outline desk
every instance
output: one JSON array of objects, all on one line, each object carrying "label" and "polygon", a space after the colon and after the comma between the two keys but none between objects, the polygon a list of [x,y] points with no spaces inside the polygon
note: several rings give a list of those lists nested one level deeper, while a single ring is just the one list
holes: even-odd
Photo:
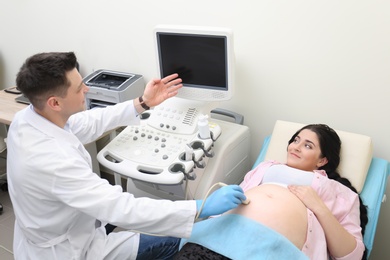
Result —
[{"label": "desk", "polygon": [[8,125],[10,124],[15,114],[27,106],[26,104],[19,103],[15,101],[15,98],[19,96],[20,95],[8,93],[1,89],[0,94],[0,123],[2,123]]}]

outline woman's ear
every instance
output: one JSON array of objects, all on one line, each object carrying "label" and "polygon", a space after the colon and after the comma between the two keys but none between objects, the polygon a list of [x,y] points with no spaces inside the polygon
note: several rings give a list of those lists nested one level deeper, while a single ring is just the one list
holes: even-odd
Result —
[{"label": "woman's ear", "polygon": [[328,163],[328,159],[325,157],[321,158],[320,158],[317,164],[317,168],[320,168]]}]

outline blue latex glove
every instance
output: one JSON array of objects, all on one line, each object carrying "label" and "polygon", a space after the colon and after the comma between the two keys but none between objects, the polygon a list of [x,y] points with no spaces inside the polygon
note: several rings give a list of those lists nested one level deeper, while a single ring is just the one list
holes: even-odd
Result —
[{"label": "blue latex glove", "polygon": [[201,205],[204,202],[201,200],[196,200],[197,206],[197,211],[201,210],[199,217],[202,218],[210,216],[215,215],[221,214],[227,211],[235,208],[244,201],[247,199],[241,187],[237,185],[229,185],[220,188],[212,193],[206,200],[204,204],[202,209],[200,209]]}]

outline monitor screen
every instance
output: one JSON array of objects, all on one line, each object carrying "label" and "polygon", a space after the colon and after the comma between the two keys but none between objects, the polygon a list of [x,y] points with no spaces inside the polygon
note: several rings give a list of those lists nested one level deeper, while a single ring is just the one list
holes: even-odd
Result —
[{"label": "monitor screen", "polygon": [[158,65],[161,78],[174,73],[178,73],[183,82],[183,87],[179,92],[178,97],[203,101],[212,101],[227,100],[231,98],[233,87],[233,62],[232,37],[230,30],[222,28],[192,27],[164,26],[166,27],[158,27],[155,32],[158,58]]},{"label": "monitor screen", "polygon": [[185,84],[197,87],[226,88],[227,83],[226,72],[226,54],[225,52],[226,38],[217,36],[211,37],[201,35],[197,36],[189,35],[180,35],[168,33],[159,35],[160,54],[162,74],[165,76],[175,73],[179,74]]}]

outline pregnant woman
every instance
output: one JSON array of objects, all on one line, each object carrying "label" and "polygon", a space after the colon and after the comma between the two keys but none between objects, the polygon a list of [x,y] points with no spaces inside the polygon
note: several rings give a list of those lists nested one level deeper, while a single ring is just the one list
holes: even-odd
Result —
[{"label": "pregnant woman", "polygon": [[341,140],[335,131],[326,125],[320,124],[312,124],[304,127],[296,132],[288,142],[287,151],[287,163],[283,164],[273,161],[267,161],[260,164],[254,169],[246,174],[244,180],[240,185],[251,202],[247,205],[241,205],[221,216],[198,222],[190,239],[183,241],[184,245],[175,259],[198,259],[191,256],[205,257],[200,259],[273,259],[309,259],[364,259],[365,247],[363,241],[364,228],[367,223],[367,211],[355,189],[347,179],[340,176],[336,171],[340,161]]}]

